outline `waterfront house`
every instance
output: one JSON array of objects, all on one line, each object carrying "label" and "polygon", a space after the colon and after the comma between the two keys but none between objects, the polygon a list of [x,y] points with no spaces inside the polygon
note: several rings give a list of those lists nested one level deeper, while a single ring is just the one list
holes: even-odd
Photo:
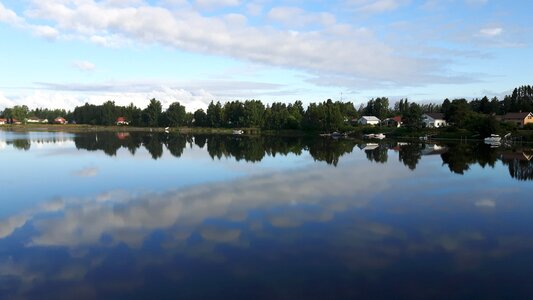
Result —
[{"label": "waterfront house", "polygon": [[438,128],[447,126],[447,122],[444,118],[444,114],[440,113],[426,113],[422,115],[423,122],[426,128]]},{"label": "waterfront house", "polygon": [[125,117],[118,117],[116,121],[116,125],[129,125],[129,123],[126,119]]},{"label": "waterfront house", "polygon": [[508,113],[500,118],[502,121],[507,122],[513,123],[519,126],[520,127],[522,127],[528,124],[533,124],[533,113],[529,112],[521,112],[517,113]]},{"label": "waterfront house", "polygon": [[54,119],[54,123],[57,124],[67,124],[66,118],[65,120],[63,117],[58,117]]},{"label": "waterfront house", "polygon": [[48,123],[48,120],[46,119],[40,119],[35,117],[31,117],[26,119],[26,123],[32,124],[47,123]]},{"label": "waterfront house", "polygon": [[0,125],[4,125],[7,124],[7,119],[3,118],[0,118]]},{"label": "waterfront house", "polygon": [[384,126],[389,127],[400,127],[402,124],[402,117],[400,116],[395,116],[395,117],[384,119],[381,124]]},{"label": "waterfront house", "polygon": [[359,124],[364,125],[369,125],[373,126],[381,124],[380,123],[380,119],[374,116],[362,116],[358,121]]}]

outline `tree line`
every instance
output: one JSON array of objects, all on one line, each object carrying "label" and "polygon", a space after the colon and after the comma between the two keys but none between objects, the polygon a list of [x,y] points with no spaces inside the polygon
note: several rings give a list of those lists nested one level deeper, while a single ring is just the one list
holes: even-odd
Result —
[{"label": "tree line", "polygon": [[206,110],[200,109],[193,112],[187,112],[184,106],[178,102],[173,103],[164,111],[160,101],[152,98],[146,108],[142,109],[132,104],[125,106],[116,105],[114,101],[107,101],[101,105],[87,104],[77,107],[72,111],[44,109],[40,108],[31,110],[25,105],[6,108],[2,113],[2,117],[16,119],[22,121],[30,117],[45,119],[52,123],[56,117],[61,116],[74,123],[96,125],[114,125],[119,117],[124,117],[132,126],[147,127],[175,127],[179,126],[225,128],[235,128],[252,127],[270,130],[294,129],[324,131],[348,130],[357,124],[353,121],[364,115],[372,115],[382,120],[389,117],[400,115],[405,127],[415,130],[423,127],[422,113],[442,112],[447,121],[458,128],[463,128],[478,132],[494,132],[499,125],[493,116],[512,112],[533,111],[533,89],[529,85],[516,88],[502,100],[495,97],[490,100],[486,97],[469,101],[465,99],[446,99],[440,104],[411,102],[407,99],[401,99],[391,106],[387,97],[374,98],[356,108],[352,102],[345,102],[328,100],[309,104],[305,109],[301,100],[290,103],[277,102],[265,105],[259,100],[233,101],[223,103],[211,101]]}]

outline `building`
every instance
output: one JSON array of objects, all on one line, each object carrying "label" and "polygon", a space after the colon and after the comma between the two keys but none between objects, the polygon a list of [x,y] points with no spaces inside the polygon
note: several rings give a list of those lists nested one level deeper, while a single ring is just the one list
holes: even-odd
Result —
[{"label": "building", "polygon": [[0,125],[4,125],[7,124],[7,119],[1,118],[0,119]]},{"label": "building", "polygon": [[357,122],[362,125],[368,125],[375,126],[380,124],[380,119],[374,116],[362,116]]},{"label": "building", "polygon": [[400,127],[402,124],[402,120],[401,116],[395,116],[395,117],[384,119],[381,124],[384,126],[389,127]]},{"label": "building", "polygon": [[518,113],[508,113],[501,118],[502,121],[507,122],[513,123],[519,126],[520,127],[522,127],[528,124],[533,124],[533,113],[529,112],[520,112]]},{"label": "building", "polygon": [[44,123],[48,123],[48,120],[46,119],[41,119],[33,117],[31,117],[26,119],[26,123],[33,124]]},{"label": "building", "polygon": [[116,125],[129,125],[129,123],[126,119],[125,117],[118,117],[116,121]]},{"label": "building", "polygon": [[423,122],[426,128],[438,128],[447,126],[447,122],[444,118],[444,114],[440,113],[426,113],[422,115]]},{"label": "building", "polygon": [[58,117],[54,119],[54,123],[57,124],[67,124],[66,118],[65,120],[63,117]]}]

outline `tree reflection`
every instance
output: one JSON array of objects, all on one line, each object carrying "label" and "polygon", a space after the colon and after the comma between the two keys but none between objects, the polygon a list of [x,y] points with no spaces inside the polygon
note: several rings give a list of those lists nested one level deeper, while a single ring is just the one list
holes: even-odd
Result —
[{"label": "tree reflection", "polygon": [[500,157],[504,165],[508,166],[509,173],[512,178],[523,181],[529,180],[533,180],[533,149],[519,149],[512,151],[506,151],[502,153]]},{"label": "tree reflection", "polygon": [[417,143],[408,143],[399,147],[399,161],[401,162],[411,170],[415,170],[417,165],[422,157],[422,150],[425,145]]},{"label": "tree reflection", "polygon": [[[314,160],[337,166],[341,157],[352,152],[358,141],[347,139],[320,138],[307,136],[291,137],[270,136],[216,135],[201,134],[197,135],[157,132],[92,132],[76,134],[67,139],[74,141],[76,148],[91,151],[101,151],[110,156],[116,156],[119,150],[123,148],[135,156],[138,149],[143,148],[150,154],[153,159],[160,159],[165,153],[165,148],[173,156],[177,158],[182,156],[187,146],[206,150],[209,156],[214,160],[226,158],[255,163],[262,161],[266,156],[274,157],[278,155],[300,155],[305,152],[309,153]],[[488,145],[472,143],[411,143],[387,141],[381,141],[378,143],[360,143],[359,147],[363,150],[366,158],[370,161],[384,164],[388,162],[389,150],[398,151],[398,160],[411,170],[415,170],[424,156],[437,155],[441,157],[443,165],[447,165],[450,171],[457,174],[463,174],[469,170],[473,164],[477,164],[484,168],[488,166],[493,168],[498,160],[508,167],[510,176],[519,180],[533,180],[533,149],[510,149],[492,148]],[[7,145],[11,145],[17,150],[29,150],[32,143],[45,143],[66,142],[65,138],[39,139],[31,139],[29,135],[25,138],[19,138],[5,141]]]},{"label": "tree reflection", "polygon": [[[260,162],[267,156],[286,155],[290,154],[301,155],[304,150],[308,150],[311,156],[317,161],[321,161],[337,166],[340,157],[352,151],[355,145],[355,141],[307,137],[250,136],[218,135],[183,135],[171,133],[146,133],[132,132],[128,134],[117,134],[109,132],[91,133],[77,135],[74,139],[77,148],[92,151],[100,150],[113,157],[121,147],[127,148],[133,156],[142,145],[150,153],[153,159],[157,159],[163,156],[165,147],[174,157],[181,157],[188,143],[192,148],[194,144],[200,148],[206,147],[209,156],[213,159],[232,158],[238,161],[255,162]],[[387,152],[386,147],[375,155],[378,162],[387,162]]]},{"label": "tree reflection", "polygon": [[470,165],[474,164],[478,164],[483,167],[488,166],[494,167],[497,157],[497,149],[492,148],[488,145],[483,144],[463,143],[449,144],[449,151],[441,155],[444,164],[447,164],[450,170],[451,171],[458,174],[464,174],[464,172],[470,169]]},{"label": "tree reflection", "polygon": [[388,160],[388,151],[387,147],[378,145],[377,147],[372,147],[363,149],[365,153],[368,160],[373,162],[382,163],[386,163]]}]

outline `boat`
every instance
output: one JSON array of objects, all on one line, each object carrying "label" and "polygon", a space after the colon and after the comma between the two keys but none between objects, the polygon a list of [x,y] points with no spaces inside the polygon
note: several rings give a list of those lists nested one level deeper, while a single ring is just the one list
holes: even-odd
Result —
[{"label": "boat", "polygon": [[385,138],[386,137],[383,133],[380,133],[376,134],[364,134],[363,136],[364,138],[375,139],[380,139],[380,140]]},{"label": "boat", "polygon": [[233,134],[236,135],[240,135],[244,133],[243,130],[233,130]]},{"label": "boat", "polygon": [[502,139],[499,135],[495,134],[491,134],[491,136],[490,137],[486,137],[484,140],[484,142],[489,144],[490,143],[499,143],[501,140]]},{"label": "boat", "polygon": [[375,134],[374,137],[376,139],[380,139],[380,140],[385,138],[386,136],[382,133],[378,133],[380,134]]},{"label": "boat", "polygon": [[332,134],[331,132],[331,137],[335,138],[344,137],[348,135],[344,133],[334,132]]}]

